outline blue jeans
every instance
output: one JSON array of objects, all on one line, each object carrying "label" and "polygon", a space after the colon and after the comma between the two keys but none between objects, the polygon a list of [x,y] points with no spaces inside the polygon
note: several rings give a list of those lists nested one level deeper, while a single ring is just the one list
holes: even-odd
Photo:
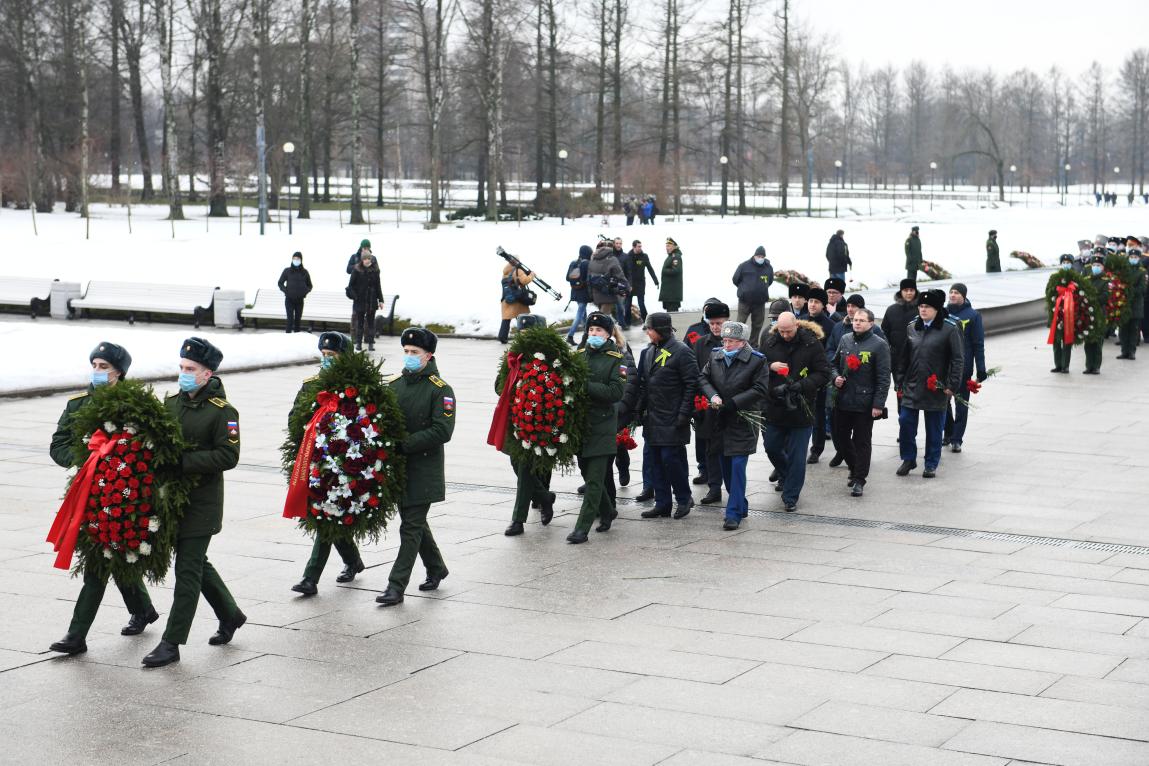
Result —
[{"label": "blue jeans", "polygon": [[586,323],[587,313],[587,303],[583,302],[577,304],[576,316],[567,334],[567,338],[573,338],[581,326]]},{"label": "blue jeans", "polygon": [[930,470],[936,469],[940,461],[942,445],[941,444],[946,414],[945,410],[933,411],[921,411],[903,406],[899,413],[899,423],[900,429],[899,440],[900,456],[903,461],[916,461],[917,453],[916,439],[920,411],[924,417],[926,437],[925,442],[925,469]]},{"label": "blue jeans", "polygon": [[830,278],[838,278],[845,282],[845,272],[830,272]]},{"label": "blue jeans", "polygon": [[746,479],[748,456],[744,455],[736,456],[728,456],[722,455],[721,460],[722,477],[728,496],[725,514],[725,519],[737,521],[748,516],[748,502],[746,498]]},{"label": "blue jeans", "polygon": [[804,483],[806,468],[806,454],[812,431],[812,427],[785,427],[766,423],[763,436],[765,449],[770,460],[779,473],[779,482],[783,485],[782,498],[784,503],[796,503]]},{"label": "blue jeans", "polygon": [[620,297],[616,301],[616,318],[623,329],[629,329],[630,315],[627,303],[627,300]]},{"label": "blue jeans", "polygon": [[[683,505],[690,505],[692,498],[689,481],[687,454],[685,446],[665,446],[653,445],[648,448],[651,459],[651,478],[655,494],[655,508],[670,508],[673,499]],[[644,459],[646,454],[646,448],[644,448]]]}]

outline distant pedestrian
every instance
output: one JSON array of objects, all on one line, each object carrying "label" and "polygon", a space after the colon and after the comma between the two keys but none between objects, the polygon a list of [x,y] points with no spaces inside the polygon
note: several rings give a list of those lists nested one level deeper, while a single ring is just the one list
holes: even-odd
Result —
[{"label": "distant pedestrian", "polygon": [[659,298],[665,311],[670,312],[675,312],[679,310],[683,299],[683,259],[681,250],[674,239],[667,237],[665,245],[667,254],[662,267],[661,274],[662,280]]},{"label": "distant pedestrian", "polygon": [[766,305],[769,300],[769,286],[773,283],[774,275],[772,266],[766,255],[764,247],[759,245],[751,258],[739,265],[734,273],[732,281],[737,288],[738,306],[738,322],[743,323],[749,318],[751,330],[747,339],[757,341],[761,333],[765,318]]},{"label": "distant pedestrian", "polygon": [[657,199],[653,194],[648,198],[649,208],[648,207],[649,212],[648,216],[650,225],[654,225],[656,221],[656,217],[660,211],[659,210],[657,204]]},{"label": "distant pedestrian", "polygon": [[827,246],[826,255],[830,277],[835,277],[845,281],[845,276],[847,269],[853,267],[849,254],[848,246],[844,239],[844,230],[839,229],[830,239]]},{"label": "distant pedestrian", "polygon": [[997,241],[997,230],[990,230],[986,244],[986,269],[987,273],[996,273],[1001,272],[1000,253]]},{"label": "distant pedestrian", "polygon": [[353,302],[353,310],[352,333],[356,350],[362,350],[364,341],[368,344],[368,350],[374,350],[375,328],[375,311],[383,309],[379,267],[370,250],[366,249],[353,269],[346,292]]},{"label": "distant pedestrian", "polygon": [[634,219],[638,211],[638,205],[636,199],[632,196],[630,196],[623,205],[623,211],[626,218],[626,226],[632,226],[634,222]]},{"label": "distant pedestrian", "polygon": [[292,256],[291,265],[283,270],[278,282],[278,287],[285,295],[286,325],[286,333],[300,332],[300,323],[306,296],[312,291],[313,287],[309,273],[303,266],[301,252],[296,251]]},{"label": "distant pedestrian", "polygon": [[652,223],[654,208],[654,204],[652,199],[648,197],[639,207],[640,225],[648,225]]},{"label": "distant pedestrian", "polygon": [[919,227],[915,225],[911,229],[910,236],[906,239],[904,247],[905,255],[905,266],[908,279],[915,280],[923,261],[922,248],[919,232]]},{"label": "distant pedestrian", "polygon": [[371,242],[367,239],[362,239],[358,250],[350,256],[347,264],[346,271],[348,275],[352,274],[355,267],[360,261],[364,252],[371,250]]}]

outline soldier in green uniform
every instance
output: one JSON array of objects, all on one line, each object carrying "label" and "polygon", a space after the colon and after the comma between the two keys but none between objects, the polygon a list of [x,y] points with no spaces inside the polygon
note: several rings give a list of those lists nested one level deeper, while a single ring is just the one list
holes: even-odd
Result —
[{"label": "soldier in green uniform", "polygon": [[675,312],[680,308],[683,298],[683,259],[681,250],[675,240],[668,237],[665,244],[667,254],[661,269],[661,275],[662,279],[659,297],[665,312]]},{"label": "soldier in green uniform", "polygon": [[911,280],[916,280],[917,274],[921,266],[923,260],[921,242],[919,234],[919,227],[915,225],[911,228],[911,232],[904,245],[905,257],[905,265],[907,272],[907,278]]},{"label": "soldier in green uniform", "polygon": [[587,542],[590,527],[596,517],[600,521],[597,531],[602,532],[609,530],[617,512],[606,487],[608,477],[612,476],[613,464],[617,450],[616,435],[618,428],[616,403],[621,401],[624,391],[625,361],[613,340],[614,321],[606,314],[594,311],[587,320],[587,334],[578,351],[586,356],[589,370],[587,392],[590,403],[578,461],[586,487],[581,509],[573,531],[566,537],[567,543],[578,544]]},{"label": "soldier in green uniform", "polygon": [[192,337],[183,342],[180,353],[179,393],[166,397],[165,406],[179,422],[188,447],[182,458],[182,473],[197,480],[180,521],[175,549],[173,602],[162,641],[141,662],[148,667],[158,667],[179,661],[179,644],[186,644],[201,592],[219,619],[219,629],[208,640],[209,645],[227,644],[246,620],[220,576],[206,556],[212,536],[221,531],[224,501],[223,472],[236,467],[240,453],[238,412],[227,400],[222,380],[214,374],[223,358],[222,351],[203,338]]},{"label": "soldier in green uniform", "polygon": [[[1072,351],[1072,345],[1065,345],[1062,329],[1063,325],[1063,318],[1059,312],[1049,314],[1051,327],[1057,330],[1053,335],[1052,348],[1055,366],[1049,371],[1053,373],[1068,374]],[[1073,270],[1075,266],[1074,257],[1070,254],[1062,254],[1059,259],[1059,269],[1066,271]],[[1083,263],[1088,264],[1091,257],[1085,254]],[[1105,322],[1103,313],[1097,321]],[[898,358],[892,351],[892,358]]]},{"label": "soldier in green uniform", "polygon": [[1147,290],[1147,272],[1141,265],[1141,248],[1138,240],[1131,240],[1127,247],[1126,254],[1133,277],[1129,286],[1127,299],[1130,304],[1130,315],[1119,328],[1121,354],[1116,358],[1126,360],[1134,360],[1140,337],[1140,327],[1142,319],[1145,315],[1145,298]]},{"label": "soldier in green uniform", "polygon": [[[291,590],[306,596],[315,595],[317,591],[317,582],[323,571],[330,555],[332,544],[315,539],[301,582],[292,586]],[[344,564],[344,569],[336,578],[336,583],[346,583],[354,580],[357,574],[363,571],[365,567],[357,547],[352,540],[336,542],[334,546]],[[350,352],[353,348],[353,340],[347,335],[336,332],[325,332],[320,335],[318,346],[322,356],[321,366],[326,368],[337,355]],[[292,412],[298,407],[310,384],[317,380],[317,375],[304,380],[292,406]]]},{"label": "soldier in green uniform", "polygon": [[987,273],[994,273],[1001,272],[1000,253],[997,241],[997,230],[989,230],[986,245],[986,269]]},{"label": "soldier in green uniform", "polygon": [[[1088,279],[1097,296],[1097,305],[1102,309],[1095,314],[1096,320],[1104,324],[1106,320],[1104,308],[1107,304],[1109,295],[1108,281],[1104,275],[1105,269],[1105,256],[1103,250],[1091,258],[1088,273]],[[1102,366],[1103,356],[1103,340],[1093,342],[1084,342],[1085,362],[1085,368],[1082,374],[1098,375]],[[1064,352],[1065,358],[1065,365],[1063,371],[1068,372],[1069,347],[1065,347]],[[1103,339],[1106,332],[1104,327],[1101,332],[1101,338]]]},{"label": "soldier in green uniform", "polygon": [[387,589],[375,601],[388,607],[401,603],[417,557],[422,559],[427,575],[426,580],[418,586],[420,591],[433,591],[448,574],[448,570],[428,524],[427,515],[431,504],[445,500],[444,445],[451,439],[455,425],[456,405],[453,389],[439,377],[434,355],[437,345],[437,336],[428,329],[413,327],[402,332],[401,339],[404,355],[404,370],[391,384],[406,419],[407,437],[399,447],[407,459],[405,495],[399,509],[401,543],[390,573]]},{"label": "soldier in green uniform", "polygon": [[[50,455],[57,464],[65,468],[79,467],[86,455],[72,433],[72,423],[75,416],[89,401],[89,395],[95,387],[115,384],[126,376],[131,363],[131,356],[122,346],[108,342],[101,342],[92,351],[89,358],[92,369],[88,391],[70,397],[51,440]],[[95,618],[107,585],[107,578],[85,571],[82,588],[75,606],[72,620],[64,637],[50,646],[50,650],[72,655],[87,651],[86,636]],[[121,629],[121,635],[137,635],[143,632],[147,625],[158,620],[158,615],[143,584],[128,584],[116,579],[116,583],[131,616],[127,625]]]}]

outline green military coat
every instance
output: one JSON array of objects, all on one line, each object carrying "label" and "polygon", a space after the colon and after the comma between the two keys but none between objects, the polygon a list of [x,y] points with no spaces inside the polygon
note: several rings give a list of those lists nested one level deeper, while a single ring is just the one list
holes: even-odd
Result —
[{"label": "green military coat", "polygon": [[1000,252],[997,240],[991,237],[987,239],[986,246],[987,259],[986,260],[986,269],[987,273],[1001,272]]},{"label": "green military coat", "polygon": [[666,256],[661,271],[661,282],[659,296],[659,301],[663,303],[681,303],[683,299],[683,257],[680,249],[677,248]]},{"label": "green military coat", "polygon": [[57,429],[52,437],[49,451],[52,458],[59,466],[66,468],[81,465],[87,455],[78,455],[76,450],[77,446],[72,430],[72,424],[75,414],[90,401],[89,396],[93,389],[90,385],[88,390],[70,397],[58,421]]},{"label": "green military coat", "polygon": [[402,503],[403,507],[423,505],[445,500],[444,446],[452,437],[455,424],[456,404],[453,389],[439,377],[435,360],[431,359],[423,369],[417,372],[404,372],[390,383],[397,397],[399,406],[405,417],[408,436],[400,446],[407,459],[407,471],[405,495]]},{"label": "green military coat", "polygon": [[585,355],[589,370],[587,389],[590,402],[581,443],[580,456],[584,458],[612,455],[616,453],[617,414],[615,404],[622,399],[625,386],[624,376],[625,364],[623,354],[619,352],[613,340],[609,340],[600,349],[580,348],[577,352]]},{"label": "green military coat", "polygon": [[1107,323],[1105,308],[1108,303],[1109,292],[1108,281],[1103,275],[1097,276],[1090,274],[1086,277],[1096,293],[1097,299],[1097,306],[1100,307],[1100,311],[1095,311],[1094,317],[1104,328]]},{"label": "green military coat", "polygon": [[1131,311],[1130,316],[1130,320],[1139,320],[1143,318],[1145,313],[1144,305],[1147,286],[1147,281],[1146,270],[1139,266],[1132,269],[1134,278],[1129,290],[1129,298]]},{"label": "green military coat", "polygon": [[922,263],[922,250],[920,238],[912,235],[907,238],[904,246],[906,261],[906,267],[907,271],[919,271]]},{"label": "green military coat", "polygon": [[224,398],[226,394],[221,379],[214,376],[193,397],[183,391],[165,398],[165,406],[180,423],[183,436],[189,444],[188,451],[183,454],[181,468],[184,474],[197,480],[189,495],[189,502],[180,523],[179,539],[214,535],[221,531],[224,500],[224,486],[223,473],[237,466],[240,453],[238,411]]}]

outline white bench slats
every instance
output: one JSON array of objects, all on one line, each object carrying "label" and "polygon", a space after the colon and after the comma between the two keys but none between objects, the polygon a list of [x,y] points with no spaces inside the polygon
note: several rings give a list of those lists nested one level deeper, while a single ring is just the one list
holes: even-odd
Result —
[{"label": "white bench slats", "polygon": [[126,312],[130,323],[134,323],[136,314],[163,314],[192,316],[197,329],[213,304],[216,287],[208,286],[141,283],[102,281],[90,281],[82,298],[74,298],[69,303],[69,308],[80,315],[85,310],[96,310]]},{"label": "white bench slats", "polygon": [[0,277],[0,305],[11,306],[19,306],[23,309],[30,310],[32,318],[36,318],[40,311],[48,312],[52,285],[55,280],[48,278],[9,277]]},{"label": "white bench slats", "polygon": [[[305,299],[301,321],[313,325],[350,325],[352,302],[343,292],[313,290]],[[261,288],[257,290],[255,300],[252,306],[241,311],[241,319],[251,320],[258,326],[258,320],[272,320],[285,321],[284,294],[277,288]],[[392,333],[395,307],[399,295],[382,295],[382,301],[385,307],[379,318],[386,325],[388,333]]]}]

